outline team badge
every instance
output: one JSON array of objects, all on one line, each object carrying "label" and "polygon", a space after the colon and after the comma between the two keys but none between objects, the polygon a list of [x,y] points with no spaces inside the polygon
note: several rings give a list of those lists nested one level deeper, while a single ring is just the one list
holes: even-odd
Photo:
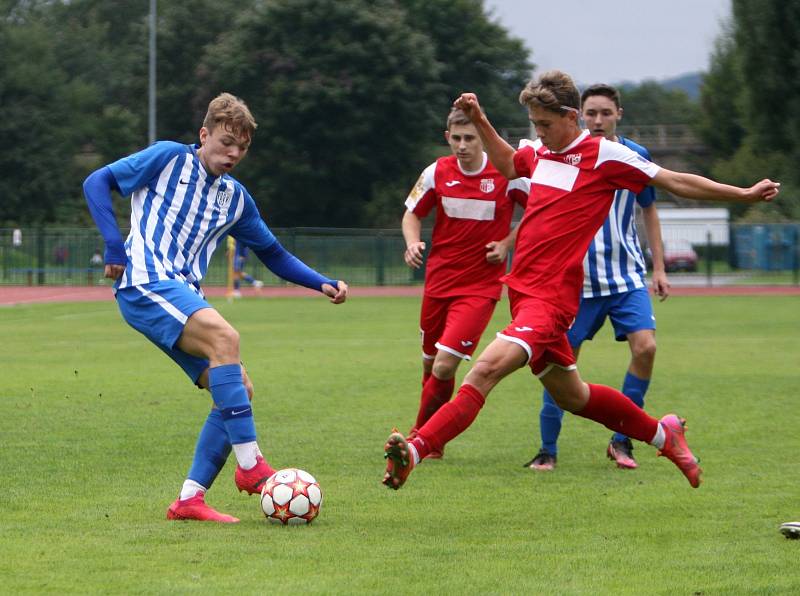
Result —
[{"label": "team badge", "polygon": [[489,178],[490,179],[481,179],[480,184],[480,190],[484,193],[489,193],[493,191],[495,187],[493,179]]},{"label": "team badge", "polygon": [[581,162],[582,156],[581,154],[569,154],[564,157],[564,162],[568,164],[573,166],[577,166]]},{"label": "team badge", "polygon": [[221,189],[217,191],[216,197],[215,201],[218,207],[222,210],[227,209],[227,208],[231,202],[233,194],[233,189],[227,188]]}]

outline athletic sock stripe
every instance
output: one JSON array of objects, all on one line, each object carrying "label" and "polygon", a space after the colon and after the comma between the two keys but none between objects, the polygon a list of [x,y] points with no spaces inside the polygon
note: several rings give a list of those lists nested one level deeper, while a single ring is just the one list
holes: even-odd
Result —
[{"label": "athletic sock stripe", "polygon": [[253,417],[252,409],[249,405],[247,406],[237,406],[226,408],[221,409],[221,412],[223,420],[240,419],[244,418]]}]

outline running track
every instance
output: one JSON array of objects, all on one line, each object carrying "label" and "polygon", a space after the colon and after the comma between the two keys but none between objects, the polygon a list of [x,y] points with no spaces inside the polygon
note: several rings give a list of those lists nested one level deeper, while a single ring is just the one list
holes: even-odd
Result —
[{"label": "running track", "polygon": [[[9,306],[35,303],[100,301],[113,299],[110,287],[70,286],[0,286],[0,306]],[[718,286],[714,287],[671,287],[671,296],[800,296],[800,286]],[[350,297],[403,296],[422,296],[422,286],[396,286],[368,287],[350,286]],[[247,288],[242,290],[243,296],[268,298],[275,297],[319,296],[318,292],[296,287],[271,287],[258,290]],[[223,297],[226,291],[225,287],[208,287],[203,289],[207,297]]]}]

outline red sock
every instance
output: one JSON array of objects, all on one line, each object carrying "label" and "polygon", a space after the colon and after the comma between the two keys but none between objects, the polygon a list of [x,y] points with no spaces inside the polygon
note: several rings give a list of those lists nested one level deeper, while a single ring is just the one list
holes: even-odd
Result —
[{"label": "red sock", "polygon": [[658,421],[650,416],[627,397],[615,389],[607,386],[601,385],[588,384],[590,391],[589,400],[583,409],[575,414],[595,421],[616,432],[622,433],[632,438],[645,442],[651,441],[657,432]]},{"label": "red sock", "polygon": [[470,426],[485,403],[485,397],[473,386],[465,383],[459,389],[455,399],[443,405],[418,432],[418,437],[412,441],[419,455],[421,461],[433,449],[442,451],[447,442],[459,435]]},{"label": "red sock", "polygon": [[432,375],[426,381],[422,391],[420,405],[416,422],[414,426],[418,429],[422,427],[443,405],[449,401],[452,395],[454,388],[455,379],[442,380]]}]

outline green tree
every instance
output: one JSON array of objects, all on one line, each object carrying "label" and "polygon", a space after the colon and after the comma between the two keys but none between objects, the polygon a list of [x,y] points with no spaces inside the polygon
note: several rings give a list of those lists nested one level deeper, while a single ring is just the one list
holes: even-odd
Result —
[{"label": "green tree", "polygon": [[[246,99],[260,125],[248,158],[241,166],[240,178],[247,183],[272,225],[297,225],[356,226],[376,223],[364,220],[365,206],[374,199],[375,186],[387,180],[412,179],[409,171],[416,168],[415,158],[434,127],[441,128],[441,115],[434,111],[439,72],[427,37],[407,25],[404,12],[391,0],[278,0],[261,2],[229,28],[218,44],[208,48],[200,68],[208,78],[205,101],[225,89]],[[390,220],[396,223],[399,207]]]},{"label": "green tree", "polygon": [[46,25],[38,17],[37,6],[24,10],[20,7],[9,17],[0,22],[0,78],[0,136],[3,140],[3,147],[0,151],[0,206],[0,221],[31,223],[53,221],[60,212],[68,211],[71,195],[64,191],[80,183],[73,159],[81,140],[81,127],[75,123],[75,115],[82,113],[89,93],[82,83],[71,79],[61,66],[57,42]]},{"label": "green tree", "polygon": [[158,83],[157,108],[157,125],[158,137],[187,142],[195,142],[207,107],[208,93],[202,89],[207,79],[202,71],[202,57],[207,48],[213,48],[227,29],[221,22],[220,15],[227,15],[225,21],[247,13],[252,9],[253,1],[227,0],[193,0],[189,2],[159,2],[158,27],[158,50],[157,77]]},{"label": "green tree", "polygon": [[699,114],[698,107],[688,96],[684,91],[667,89],[655,81],[646,81],[636,86],[624,85],[620,90],[623,107],[625,111],[623,123],[627,125],[668,124],[693,124],[697,119]]},{"label": "green tree", "polygon": [[711,147],[715,160],[711,169],[713,175],[740,185],[748,185],[764,177],[781,180],[782,190],[776,201],[769,205],[759,205],[749,209],[741,208],[734,210],[740,214],[746,210],[748,217],[763,220],[771,214],[775,219],[800,217],[800,175],[795,166],[800,156],[800,52],[800,4],[775,0],[733,0],[732,22],[717,41],[709,74],[705,77],[701,99],[703,117],[699,130]]},{"label": "green tree", "polygon": [[[456,96],[465,91],[476,92],[484,109],[498,128],[528,126],[528,114],[518,102],[519,93],[531,77],[534,66],[530,61],[530,54],[521,40],[513,37],[486,13],[483,0],[400,0],[400,4],[405,7],[409,26],[423,33],[433,42],[436,61],[439,65],[441,87],[437,90],[435,108],[443,120]],[[441,133],[441,125],[436,132]]]},{"label": "green tree", "polygon": [[711,57],[709,72],[704,75],[701,89],[700,100],[702,116],[698,121],[698,132],[714,158],[730,158],[742,143],[746,134],[745,122],[743,118],[742,97],[743,80],[738,51],[732,32],[729,25],[723,34],[716,40],[714,50]]},{"label": "green tree", "polygon": [[757,141],[777,151],[787,151],[800,156],[800,151],[797,140],[800,133],[800,4],[783,0],[733,0],[734,33],[744,81],[743,92],[745,112]]}]

